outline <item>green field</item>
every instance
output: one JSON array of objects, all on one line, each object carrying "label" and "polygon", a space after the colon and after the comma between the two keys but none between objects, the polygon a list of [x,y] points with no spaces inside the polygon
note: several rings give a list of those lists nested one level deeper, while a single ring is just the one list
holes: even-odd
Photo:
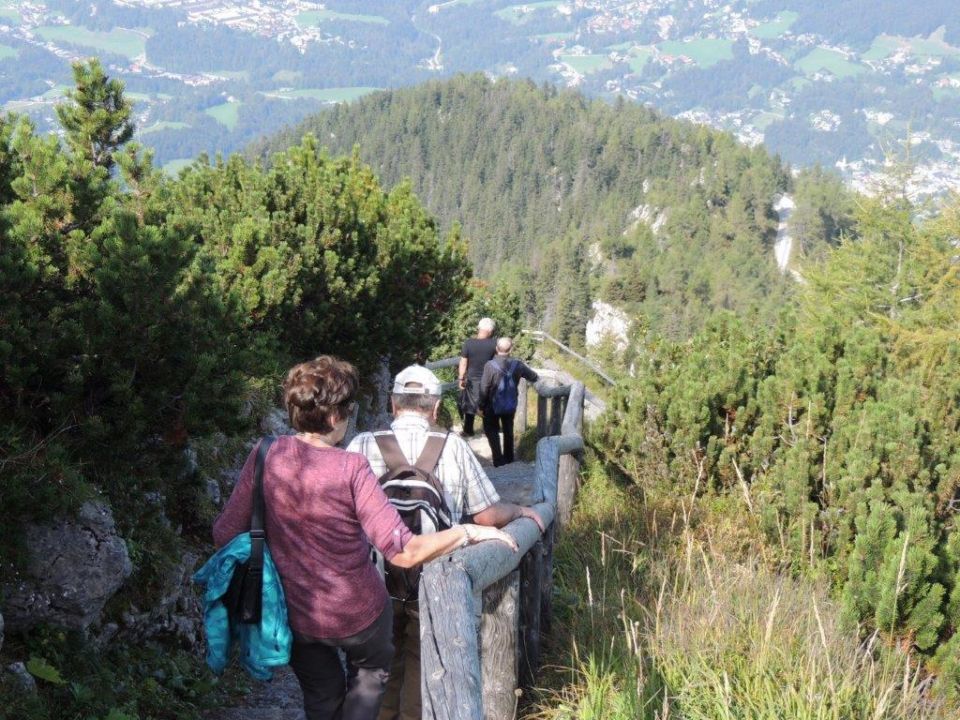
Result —
[{"label": "green field", "polygon": [[942,28],[927,38],[919,37],[910,38],[899,36],[881,35],[874,39],[870,49],[862,56],[864,60],[873,61],[884,60],[902,48],[908,48],[911,55],[919,58],[940,57],[953,57],[960,56],[960,48],[952,46],[945,41]]},{"label": "green field", "polygon": [[283,70],[279,70],[272,76],[272,80],[277,83],[286,84],[294,83],[302,77],[303,73],[298,71]]},{"label": "green field", "polygon": [[350,102],[363,96],[381,89],[374,87],[363,87],[324,88],[288,89],[273,92],[263,93],[265,96],[284,100],[307,99],[312,99],[330,103]]},{"label": "green field", "polygon": [[590,55],[560,55],[559,58],[562,62],[568,65],[578,73],[584,75],[612,67],[612,64],[607,55],[594,54]]},{"label": "green field", "polygon": [[165,130],[179,130],[191,128],[191,125],[187,123],[174,121],[160,121],[142,130],[141,131],[141,135],[145,135]]},{"label": "green field", "polygon": [[250,74],[248,71],[236,71],[216,70],[210,73],[230,80],[245,82],[249,82]]},{"label": "green field", "polygon": [[494,13],[497,17],[518,25],[522,24],[528,20],[535,12],[547,9],[553,9],[563,4],[563,0],[541,0],[541,1],[515,5],[499,10]]},{"label": "green field", "polygon": [[102,52],[121,55],[131,59],[145,53],[146,33],[119,28],[114,28],[108,32],[92,31],[85,28],[69,25],[45,26],[36,28],[35,32],[45,39],[54,42],[61,42],[97,50]]},{"label": "green field", "polygon": [[629,65],[633,73],[640,74],[654,55],[656,50],[652,47],[646,46],[636,46],[631,49],[630,54],[632,57],[629,61]]},{"label": "green field", "polygon": [[436,3],[435,5],[441,8],[452,7],[459,5],[473,5],[480,0],[446,0],[448,1]]},{"label": "green field", "polygon": [[870,49],[861,56],[864,61],[880,61],[885,59],[891,55],[901,46],[900,39],[885,35],[881,35],[874,39]]},{"label": "green field", "polygon": [[764,131],[773,123],[782,121],[786,116],[770,112],[763,112],[756,116],[751,122],[759,130]]},{"label": "green field", "polygon": [[190,166],[195,160],[191,158],[183,158],[181,159],[175,159],[168,162],[162,167],[163,171],[170,175],[175,176],[182,170]]},{"label": "green field", "polygon": [[773,21],[762,24],[750,30],[750,34],[761,39],[775,39],[787,32],[800,17],[798,13],[791,11],[782,11]]},{"label": "green field", "polygon": [[239,102],[227,102],[205,109],[204,112],[212,117],[230,130],[233,131],[237,125],[240,107],[243,104]]},{"label": "green field", "polygon": [[73,86],[63,85],[57,85],[51,88],[41,95],[42,98],[47,100],[62,97],[66,92],[74,89]]},{"label": "green field", "polygon": [[690,42],[674,41],[664,42],[658,46],[662,53],[677,56],[686,56],[690,58],[698,65],[702,67],[710,67],[723,60],[733,59],[733,41],[726,39],[716,39],[704,38],[688,41]]},{"label": "green field", "polygon": [[934,87],[931,92],[935,100],[939,102],[945,100],[960,98],[960,89],[952,87]]},{"label": "green field", "polygon": [[18,56],[19,50],[9,46],[0,43],[0,60]]},{"label": "green field", "polygon": [[539,34],[531,36],[531,39],[541,41],[554,42],[552,41],[560,42],[575,38],[575,33],[571,32],[557,32],[555,33],[551,33]]},{"label": "green field", "polygon": [[329,10],[306,11],[297,16],[297,23],[302,27],[315,27],[325,22],[334,21],[341,21],[356,22],[385,25],[389,25],[389,20],[381,16],[373,15],[342,13]]},{"label": "green field", "polygon": [[812,75],[820,71],[828,71],[840,79],[854,76],[864,72],[865,68],[861,65],[849,61],[841,53],[823,48],[817,48],[794,64],[797,69],[807,75]]}]

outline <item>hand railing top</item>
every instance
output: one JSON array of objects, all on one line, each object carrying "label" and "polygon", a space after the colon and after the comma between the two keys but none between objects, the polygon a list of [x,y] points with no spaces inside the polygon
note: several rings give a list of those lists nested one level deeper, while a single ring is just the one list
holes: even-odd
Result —
[{"label": "hand railing top", "polygon": [[[567,397],[570,393],[571,385],[551,385],[545,382],[543,378],[533,386],[540,397]],[[457,367],[460,361],[460,357],[449,357],[427,362],[424,366],[431,370],[443,369]],[[445,393],[458,389],[458,381],[450,381],[441,384],[441,390]],[[538,374],[542,372],[547,373],[552,377],[552,372],[535,368],[534,369]]]}]

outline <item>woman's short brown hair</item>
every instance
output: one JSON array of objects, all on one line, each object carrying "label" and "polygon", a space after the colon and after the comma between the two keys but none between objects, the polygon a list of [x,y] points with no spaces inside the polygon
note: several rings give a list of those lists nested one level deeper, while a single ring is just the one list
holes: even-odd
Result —
[{"label": "woman's short brown hair", "polygon": [[283,385],[283,397],[291,425],[296,431],[324,434],[332,432],[331,414],[342,420],[349,412],[349,406],[355,395],[358,387],[358,375],[354,365],[329,355],[323,355],[314,360],[301,363],[290,369]]}]

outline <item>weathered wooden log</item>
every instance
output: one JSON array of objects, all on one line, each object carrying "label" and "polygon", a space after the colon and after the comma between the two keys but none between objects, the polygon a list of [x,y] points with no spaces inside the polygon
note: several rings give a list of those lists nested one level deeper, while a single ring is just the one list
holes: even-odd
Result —
[{"label": "weathered wooden log", "polygon": [[556,396],[551,399],[550,424],[550,435],[557,435],[561,434],[561,430],[563,418],[563,404],[564,400],[563,396]]},{"label": "weathered wooden log", "polygon": [[532,685],[539,667],[541,651],[542,578],[543,550],[542,543],[538,541],[529,552],[524,555],[520,565],[520,585],[521,589],[520,602],[520,641],[521,645],[519,677],[521,687],[528,687]]},{"label": "weathered wooden log", "polygon": [[448,556],[424,565],[420,589],[422,717],[426,720],[479,720],[482,716],[481,672],[479,659],[478,626],[473,587],[467,572]]},{"label": "weathered wooden log", "polygon": [[537,436],[538,440],[548,436],[548,409],[548,399],[538,392],[537,405]]},{"label": "weathered wooden log", "polygon": [[515,440],[523,435],[527,428],[527,418],[528,396],[529,385],[525,378],[521,378],[518,383],[518,403],[514,421],[514,430]]},{"label": "weathered wooden log", "polygon": [[574,454],[565,454],[559,458],[558,477],[557,522],[561,529],[569,524],[576,495],[579,484],[580,462]]},{"label": "weathered wooden log", "polygon": [[[569,523],[579,483],[581,465],[579,455],[570,453],[562,455],[559,459],[558,471],[557,520],[558,525],[561,530]],[[571,387],[571,393],[568,400],[567,410],[564,415],[563,428],[564,436],[582,437],[584,388],[582,384],[578,383]]]},{"label": "weathered wooden log", "polygon": [[[504,543],[495,541],[481,543],[458,550],[441,560],[453,562],[466,571],[475,589],[482,589],[503,577],[516,568],[521,558],[540,538],[540,532],[537,524],[527,518],[520,518],[508,524],[503,530],[514,538],[518,545],[518,551],[514,551]],[[547,526],[554,521],[555,513],[554,506],[543,503],[532,506]]]},{"label": "weathered wooden log", "polygon": [[519,634],[519,594],[520,570],[516,569],[486,589],[483,594],[483,613],[481,621],[480,648],[484,720],[514,720],[517,697],[515,691],[518,686]]},{"label": "weathered wooden log", "polygon": [[450,357],[434,361],[430,361],[425,364],[426,368],[433,370],[445,368],[457,367],[460,361],[460,357]]},{"label": "weathered wooden log", "polygon": [[557,502],[559,459],[562,454],[577,452],[583,449],[583,439],[578,435],[563,435],[559,436],[543,438],[538,442],[535,466],[535,476],[540,496],[544,504],[552,508],[551,519],[555,513]]},{"label": "weathered wooden log", "polygon": [[552,604],[554,584],[553,567],[553,555],[556,527],[556,522],[548,527],[542,539],[543,557],[541,572],[541,636],[549,635],[552,630]]}]

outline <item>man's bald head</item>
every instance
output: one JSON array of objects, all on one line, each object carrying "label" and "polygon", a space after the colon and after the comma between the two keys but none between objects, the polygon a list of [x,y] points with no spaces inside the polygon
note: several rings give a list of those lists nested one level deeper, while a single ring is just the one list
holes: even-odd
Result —
[{"label": "man's bald head", "polygon": [[499,354],[504,355],[508,355],[512,351],[513,343],[512,339],[509,337],[502,337],[497,340],[496,349]]}]

